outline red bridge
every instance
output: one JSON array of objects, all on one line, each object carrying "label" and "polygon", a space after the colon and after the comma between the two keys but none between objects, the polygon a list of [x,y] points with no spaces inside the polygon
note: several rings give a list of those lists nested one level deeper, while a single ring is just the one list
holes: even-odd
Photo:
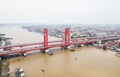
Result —
[{"label": "red bridge", "polygon": [[44,51],[44,52],[49,49],[51,48],[60,47],[64,47],[64,48],[68,47],[72,45],[76,45],[87,44],[95,43],[100,40],[115,40],[120,39],[120,37],[116,36],[108,37],[95,37],[83,38],[79,38],[71,39],[70,29],[68,28],[66,28],[64,34],[64,39],[62,40],[52,41],[48,41],[48,29],[44,29],[44,42],[36,43],[24,44],[18,45],[8,46],[0,47],[0,56],[2,59],[6,59],[10,57],[12,57],[25,56],[25,53],[37,50]]}]

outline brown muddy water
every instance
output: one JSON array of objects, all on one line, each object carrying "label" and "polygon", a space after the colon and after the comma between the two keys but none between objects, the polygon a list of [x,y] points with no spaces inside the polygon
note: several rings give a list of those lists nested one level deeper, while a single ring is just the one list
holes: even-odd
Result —
[{"label": "brown muddy water", "polygon": [[82,48],[77,48],[75,52],[72,52],[68,50],[62,50],[56,51],[55,50],[54,55],[51,56],[47,54],[40,54],[24,57],[12,59],[10,59],[10,67],[11,71],[15,71],[13,70],[17,67],[23,67],[25,71],[26,75],[26,77],[120,77],[120,57],[115,56],[115,52],[109,51],[110,50],[105,51],[103,50],[90,47],[80,47]]},{"label": "brown muddy water", "polygon": [[[120,57],[115,56],[115,52],[109,51],[110,50],[105,51],[103,50],[90,47],[82,47],[80,48],[76,48],[76,51],[74,52],[72,52],[68,50],[60,50],[53,53],[55,54],[51,56],[47,54],[38,54],[30,56],[25,57],[15,58],[9,60],[10,62],[10,71],[13,72],[16,67],[23,67],[25,71],[26,75],[26,77],[120,77]],[[12,43],[15,44],[23,43],[38,42],[43,41],[43,35],[38,33],[30,32],[27,31],[19,27],[16,27],[12,26],[10,27],[6,27],[0,28],[0,32],[6,34],[6,36],[11,37],[13,38]],[[59,38],[51,37],[49,35],[49,40],[56,40]]]}]

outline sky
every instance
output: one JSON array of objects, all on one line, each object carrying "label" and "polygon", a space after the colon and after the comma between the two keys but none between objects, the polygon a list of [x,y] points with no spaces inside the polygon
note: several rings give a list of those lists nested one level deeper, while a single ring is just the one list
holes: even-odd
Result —
[{"label": "sky", "polygon": [[0,23],[34,23],[51,24],[120,24],[120,0],[0,0]]}]

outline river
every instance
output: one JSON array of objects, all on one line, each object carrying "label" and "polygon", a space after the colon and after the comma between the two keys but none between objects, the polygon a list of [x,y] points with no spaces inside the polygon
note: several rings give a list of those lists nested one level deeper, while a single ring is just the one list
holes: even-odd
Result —
[{"label": "river", "polygon": [[[18,26],[4,26],[6,27],[1,27],[0,29],[0,33],[2,33],[6,34],[6,37],[10,37],[14,39],[10,41],[13,43],[11,44],[17,44],[30,43],[39,42],[43,42],[43,35],[40,33],[30,32]],[[55,40],[59,40],[61,38],[50,37],[49,35],[49,41]]]},{"label": "river", "polygon": [[[68,50],[59,50],[53,53],[55,54],[51,56],[47,54],[38,54],[30,56],[24,57],[14,58],[9,60],[10,62],[10,71],[12,72],[17,67],[23,67],[25,71],[26,75],[26,77],[120,77],[120,57],[115,56],[115,52],[108,50],[105,51],[101,49],[97,49],[93,47],[80,47],[75,49],[75,52],[72,52]],[[12,41],[14,45],[15,44],[22,43],[35,42],[39,42],[39,40],[42,41],[43,37],[42,35],[37,33],[31,32],[29,32],[19,27],[13,27],[9,28],[7,27],[2,28],[4,29],[0,29],[1,32],[4,32],[8,35],[6,36],[14,37]],[[56,39],[58,38],[50,37],[48,38],[51,40]]]}]

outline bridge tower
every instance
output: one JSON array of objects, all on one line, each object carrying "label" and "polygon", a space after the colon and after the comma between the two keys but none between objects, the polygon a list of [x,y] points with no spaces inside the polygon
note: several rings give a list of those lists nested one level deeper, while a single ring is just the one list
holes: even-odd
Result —
[{"label": "bridge tower", "polygon": [[70,32],[70,28],[66,28],[65,31],[64,36],[64,40],[65,44],[71,45],[70,44],[71,37]]},{"label": "bridge tower", "polygon": [[44,47],[48,47],[48,29],[44,29]]}]

